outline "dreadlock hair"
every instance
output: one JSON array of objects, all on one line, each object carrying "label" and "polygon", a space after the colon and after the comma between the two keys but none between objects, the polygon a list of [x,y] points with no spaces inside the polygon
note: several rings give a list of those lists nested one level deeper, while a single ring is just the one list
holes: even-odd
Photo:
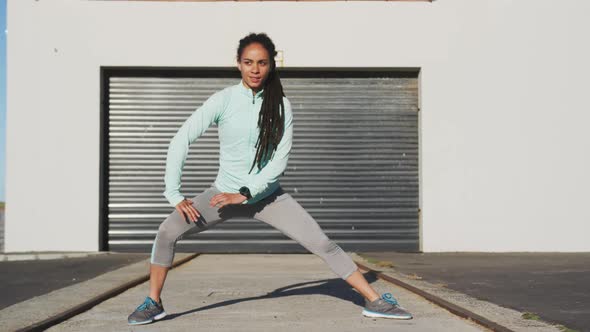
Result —
[{"label": "dreadlock hair", "polygon": [[250,174],[257,162],[259,171],[273,157],[278,145],[282,138],[284,131],[284,120],[285,116],[284,111],[283,97],[285,96],[281,82],[276,68],[275,57],[277,54],[274,43],[265,33],[251,33],[240,40],[237,52],[237,62],[241,61],[243,50],[252,43],[259,43],[266,49],[269,55],[270,72],[266,80],[263,85],[263,100],[258,120],[259,136],[256,144],[257,150],[255,158],[249,173]]}]

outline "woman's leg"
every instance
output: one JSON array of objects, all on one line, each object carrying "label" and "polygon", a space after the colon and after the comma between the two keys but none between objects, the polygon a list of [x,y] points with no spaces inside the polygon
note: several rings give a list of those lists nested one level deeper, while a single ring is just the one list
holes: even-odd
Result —
[{"label": "woman's leg", "polygon": [[373,289],[361,273],[357,270],[350,275],[345,281],[358,291],[370,302],[380,298],[379,294]]},{"label": "woman's leg", "polygon": [[230,218],[232,214],[225,213],[221,216],[221,210],[216,207],[212,207],[208,204],[212,197],[220,192],[216,187],[212,186],[202,193],[192,198],[193,205],[201,214],[196,223],[191,221],[187,222],[184,217],[180,215],[176,209],[160,224],[152,249],[150,263],[150,297],[157,302],[159,302],[163,286],[169,269],[173,261],[177,241],[182,235],[191,230],[196,233],[204,231]]},{"label": "woman's leg", "polygon": [[367,299],[370,301],[376,300],[379,296],[358,270],[358,268],[352,259],[334,242],[327,237],[313,217],[290,195],[279,188],[276,192],[259,202],[262,206],[261,210],[254,215],[254,218],[269,224],[299,243],[312,253],[317,255],[325,261],[333,272],[352,286]]}]

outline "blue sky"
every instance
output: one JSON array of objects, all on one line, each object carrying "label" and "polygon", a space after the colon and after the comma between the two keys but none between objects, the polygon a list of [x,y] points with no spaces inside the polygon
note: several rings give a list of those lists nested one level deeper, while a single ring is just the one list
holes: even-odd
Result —
[{"label": "blue sky", "polygon": [[0,0],[0,201],[5,201],[5,165],[6,129],[6,36],[6,0]]}]

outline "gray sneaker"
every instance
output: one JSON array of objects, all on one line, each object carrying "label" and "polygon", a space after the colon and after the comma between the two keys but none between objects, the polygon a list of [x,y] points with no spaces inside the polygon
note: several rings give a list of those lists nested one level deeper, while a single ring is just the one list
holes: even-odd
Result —
[{"label": "gray sneaker", "polygon": [[161,299],[159,303],[155,302],[152,298],[148,296],[141,305],[137,307],[133,313],[128,317],[128,325],[137,325],[150,323],[156,320],[160,320],[166,316]]},{"label": "gray sneaker", "polygon": [[371,302],[365,299],[365,307],[361,314],[367,317],[381,318],[404,319],[412,319],[413,317],[410,313],[400,306],[397,301],[392,295],[391,293],[384,293],[382,297]]}]

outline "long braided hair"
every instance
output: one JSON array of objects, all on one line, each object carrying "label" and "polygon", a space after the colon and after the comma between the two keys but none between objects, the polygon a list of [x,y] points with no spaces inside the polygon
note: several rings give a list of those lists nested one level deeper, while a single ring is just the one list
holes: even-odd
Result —
[{"label": "long braided hair", "polygon": [[237,61],[241,63],[241,58],[244,48],[253,43],[259,43],[266,49],[269,55],[270,72],[266,80],[263,85],[263,100],[258,120],[259,136],[256,144],[257,150],[256,155],[249,173],[250,174],[255,165],[258,163],[258,170],[262,169],[267,162],[273,157],[278,145],[282,138],[284,131],[284,122],[285,116],[283,100],[284,93],[280,78],[276,69],[276,64],[274,58],[277,54],[274,43],[265,33],[251,33],[240,40],[237,52]]}]

